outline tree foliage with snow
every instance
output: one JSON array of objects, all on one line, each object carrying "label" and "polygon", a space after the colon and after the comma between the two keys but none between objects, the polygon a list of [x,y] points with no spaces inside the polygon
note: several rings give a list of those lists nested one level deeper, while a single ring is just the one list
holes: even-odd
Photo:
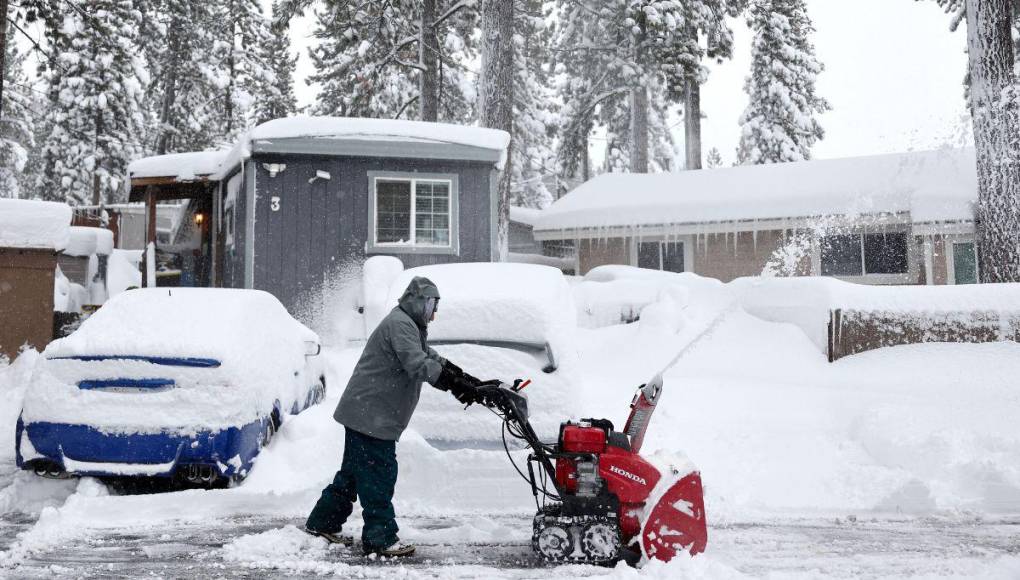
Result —
[{"label": "tree foliage with snow", "polygon": [[740,118],[741,132],[738,160],[740,164],[760,164],[810,160],[812,146],[824,137],[824,131],[816,116],[831,108],[826,100],[816,94],[816,79],[824,68],[815,56],[810,38],[813,28],[804,0],[754,0],[749,9],[748,24],[753,33],[751,72],[745,83],[745,91],[749,96],[749,104]]},{"label": "tree foliage with snow", "polygon": [[542,0],[516,0],[514,46],[514,86],[513,141],[511,171],[511,204],[519,206],[540,208],[549,205],[553,198],[546,181],[555,176],[555,156],[553,140],[556,131],[549,71],[545,65],[549,59],[549,32]]},{"label": "tree foliage with snow", "polygon": [[[290,39],[285,27],[278,26],[270,39],[262,49],[263,61],[271,74],[266,74],[258,79],[255,96],[255,123],[263,123],[267,121],[292,115],[297,112],[297,101],[294,92],[293,79],[297,58],[291,51]],[[279,5],[274,1],[273,8],[274,15],[279,12]]]},{"label": "tree foliage with snow", "polygon": [[219,0],[214,6],[213,29],[215,35],[214,58],[221,64],[217,67],[222,75],[221,98],[215,99],[215,117],[218,123],[217,137],[224,142],[233,142],[239,134],[248,128],[252,115],[255,95],[260,89],[272,84],[276,76],[266,58],[266,47],[273,42],[269,22],[262,13],[261,0]]},{"label": "tree foliage with snow", "polygon": [[[477,13],[471,9],[474,2],[447,0],[283,0],[277,21],[283,22],[317,4],[315,36],[320,43],[309,52],[315,71],[309,80],[320,87],[314,112],[325,115],[383,118],[421,118],[422,75],[427,75],[437,88],[425,98],[436,100],[428,105],[435,110],[436,120],[467,122],[475,118],[475,78],[467,65],[477,59],[477,54],[472,37],[477,28]],[[436,14],[426,36],[428,48],[421,44],[425,5]]]},{"label": "tree foliage with snow", "polygon": [[122,185],[128,163],[142,152],[140,141],[145,126],[144,91],[148,78],[143,61],[137,53],[138,33],[143,17],[130,0],[96,0],[77,10],[65,11],[57,29],[52,28],[56,21],[50,21],[49,37],[54,60],[45,73],[50,95],[50,130],[42,146],[44,172],[38,189],[73,204],[118,200],[123,190]]},{"label": "tree foliage with snow", "polygon": [[[15,42],[11,41],[12,34],[9,32],[2,74],[4,82],[3,101],[0,116],[0,197],[21,197],[23,180],[22,176],[28,160],[28,154],[34,144],[34,120],[32,112],[32,93],[24,69],[25,54],[19,51]],[[8,28],[13,32],[13,24]]]},{"label": "tree foliage with snow", "polygon": [[[694,0],[687,2],[676,0],[559,0],[560,32],[557,39],[558,69],[561,73],[560,95],[564,103],[559,159],[566,175],[574,175],[586,162],[588,140],[593,129],[603,127],[610,134],[606,170],[628,170],[638,172],[669,169],[675,153],[667,121],[671,106],[682,100],[688,81],[703,82],[707,72],[701,62],[706,56],[725,58],[732,52],[732,34],[725,19],[737,14],[743,2],[736,0]],[[710,37],[707,49],[700,42],[701,34]]]},{"label": "tree foliage with snow", "polygon": [[718,148],[714,147],[708,151],[706,160],[706,164],[709,169],[713,169],[721,167],[723,164],[723,160],[720,152]]}]

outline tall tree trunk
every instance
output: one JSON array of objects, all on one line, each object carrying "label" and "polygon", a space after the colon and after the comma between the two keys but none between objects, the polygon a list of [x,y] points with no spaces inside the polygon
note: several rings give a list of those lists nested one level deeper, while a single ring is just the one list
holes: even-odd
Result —
[{"label": "tall tree trunk", "polygon": [[166,86],[160,116],[159,136],[156,147],[157,154],[162,155],[168,152],[171,135],[170,124],[170,117],[176,97],[176,88],[177,68],[175,62],[172,68],[167,75]]},{"label": "tall tree trunk", "polygon": [[420,26],[419,59],[423,69],[420,74],[420,117],[422,121],[434,122],[438,121],[439,99],[439,79],[438,58],[439,50],[438,37],[435,25],[435,20],[437,16],[437,0],[423,0]]},{"label": "tall tree trunk", "polygon": [[692,170],[702,169],[701,114],[700,101],[700,85],[696,78],[691,78],[686,81],[684,89],[684,113],[686,170]]},{"label": "tall tree trunk", "polygon": [[6,49],[8,40],[7,35],[8,23],[7,19],[8,15],[8,0],[0,0],[0,119],[2,119],[3,113],[4,80],[6,69]]},{"label": "tall tree trunk", "polygon": [[648,173],[649,167],[648,149],[649,145],[649,132],[648,125],[649,109],[647,88],[641,83],[632,89],[630,94],[631,104],[631,149],[630,170],[634,173]]},{"label": "tall tree trunk", "polygon": [[[480,114],[482,126],[502,130],[513,135],[514,57],[513,42],[514,2],[507,0],[484,0],[481,13],[482,51]],[[508,149],[505,165],[500,175],[497,190],[497,237],[496,260],[506,261],[508,252],[509,208],[511,165],[512,155]]]},{"label": "tall tree trunk", "polygon": [[979,194],[977,216],[980,274],[982,282],[1020,282],[1020,126],[1014,92],[1016,80],[1013,73],[1014,57],[1011,33],[1013,0],[967,0],[968,47],[971,84],[970,92],[977,160]]}]

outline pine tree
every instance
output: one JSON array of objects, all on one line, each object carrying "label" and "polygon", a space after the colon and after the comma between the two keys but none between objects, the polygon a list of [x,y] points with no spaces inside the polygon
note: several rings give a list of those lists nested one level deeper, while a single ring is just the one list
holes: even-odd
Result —
[{"label": "pine tree", "polygon": [[552,98],[548,71],[544,64],[548,61],[549,31],[541,0],[518,0],[515,15],[515,34],[514,41],[515,57],[513,141],[511,171],[511,204],[521,206],[542,208],[552,203],[552,195],[545,181],[554,175],[553,125]]},{"label": "pine tree", "polygon": [[46,171],[39,186],[73,204],[118,200],[123,190],[122,183],[128,163],[140,154],[145,122],[143,107],[144,89],[148,79],[137,51],[138,32],[142,17],[129,0],[95,0],[80,10],[66,12],[58,30],[48,29],[54,61],[49,70],[51,129],[42,147],[43,163]]},{"label": "pine tree", "polygon": [[828,102],[816,94],[816,77],[824,69],[815,56],[809,36],[813,31],[804,0],[754,0],[749,10],[748,24],[753,33],[751,73],[745,84],[745,91],[749,96],[749,104],[740,118],[742,133],[738,154],[739,164],[759,164],[810,160],[812,146],[825,136],[816,115],[830,109]]},{"label": "pine tree", "polygon": [[[266,75],[257,85],[257,91],[255,95],[255,122],[261,123],[295,114],[297,110],[297,102],[294,92],[293,79],[297,58],[291,51],[289,36],[285,27],[279,25],[273,32],[272,37],[263,48],[263,60],[272,72],[272,75]],[[274,1],[273,8],[274,15],[279,14],[279,5]]]},{"label": "pine tree", "polygon": [[217,98],[226,82],[226,76],[218,61],[219,51],[214,50],[216,40],[212,23],[216,16],[216,5],[207,0],[151,0],[146,6],[145,20],[146,32],[140,39],[142,52],[145,56],[152,78],[146,97],[146,105],[153,127],[147,148],[158,154],[206,149],[218,141],[220,136]]},{"label": "pine tree", "polygon": [[12,197],[17,198],[22,196],[23,172],[26,166],[29,152],[34,144],[34,121],[32,111],[32,92],[27,82],[24,66],[26,55],[21,53],[13,39],[13,22],[9,29],[3,72],[4,86],[2,109],[0,120],[0,197]]},{"label": "pine tree", "polygon": [[[482,49],[479,103],[480,126],[506,131],[512,135],[514,130],[514,82],[516,75],[514,40],[515,10],[514,2],[503,0],[484,0],[481,10],[481,25]],[[497,227],[496,232],[498,261],[505,261],[508,255],[510,188],[510,178],[513,174],[512,163],[513,141],[510,142],[510,156],[497,184]]]},{"label": "pine tree", "polygon": [[711,169],[720,168],[723,164],[723,160],[720,152],[718,148],[712,147],[709,151],[706,160],[707,167]]},{"label": "pine tree", "polygon": [[275,75],[266,57],[265,47],[273,42],[268,20],[263,16],[260,0],[218,0],[219,4],[214,11],[215,37],[214,51],[224,83],[221,89],[221,98],[216,99],[217,139],[228,144],[235,141],[239,133],[247,129],[252,119],[254,96],[260,88],[272,83]]},{"label": "pine tree", "polygon": [[[364,117],[421,118],[422,76],[428,63],[430,77],[439,87],[433,97],[437,120],[467,122],[476,119],[474,85],[475,79],[466,64],[477,60],[474,37],[477,30],[477,15],[472,3],[453,0],[435,0],[436,23],[433,27],[438,55],[429,52],[426,60],[419,41],[423,27],[423,0],[320,0],[314,35],[321,41],[310,53],[315,72],[309,80],[321,86],[314,111],[319,114]],[[278,20],[283,22],[316,2],[312,0],[284,0]]]},{"label": "pine tree", "polygon": [[[681,100],[686,79],[696,75],[700,83],[706,73],[700,62],[706,56],[728,56],[732,38],[724,18],[735,13],[741,3],[736,0],[699,0],[688,2],[669,0],[560,0],[558,4],[561,29],[556,42],[561,59],[556,68],[561,74],[560,95],[564,102],[559,160],[566,174],[572,176],[585,161],[589,134],[594,127],[603,126],[609,134],[606,169],[641,172],[668,169],[672,163],[674,144],[666,127],[671,105]],[[709,50],[702,48],[698,35],[707,33],[714,39]]]}]

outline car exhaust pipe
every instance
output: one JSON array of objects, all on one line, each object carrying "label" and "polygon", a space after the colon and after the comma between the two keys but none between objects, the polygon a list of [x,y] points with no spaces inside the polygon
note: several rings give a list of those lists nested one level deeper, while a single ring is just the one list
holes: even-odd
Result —
[{"label": "car exhaust pipe", "polygon": [[187,466],[184,477],[187,482],[194,484],[211,484],[216,480],[218,475],[212,466],[206,465],[197,465],[193,464]]},{"label": "car exhaust pipe", "polygon": [[33,468],[33,472],[38,476],[53,479],[66,479],[71,476],[58,464],[51,462],[42,461],[36,463]]}]

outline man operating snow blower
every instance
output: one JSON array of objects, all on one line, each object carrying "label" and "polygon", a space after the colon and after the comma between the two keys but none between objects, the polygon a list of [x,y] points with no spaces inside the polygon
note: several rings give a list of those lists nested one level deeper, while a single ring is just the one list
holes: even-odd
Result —
[{"label": "man operating snow blower", "polygon": [[435,317],[440,296],[436,285],[425,277],[414,277],[395,307],[370,335],[334,414],[334,419],[345,427],[345,444],[342,464],[332,483],[325,488],[305,524],[305,531],[334,543],[353,546],[353,537],[341,535],[342,527],[352,513],[354,501],[360,498],[364,521],[362,544],[364,553],[390,557],[411,556],[416,549],[413,545],[399,541],[392,499],[398,471],[395,444],[407,426],[419,400],[422,383],[426,382],[441,390],[449,391],[463,405],[483,401],[476,388],[483,383],[440,356],[426,344],[428,323]]}]

